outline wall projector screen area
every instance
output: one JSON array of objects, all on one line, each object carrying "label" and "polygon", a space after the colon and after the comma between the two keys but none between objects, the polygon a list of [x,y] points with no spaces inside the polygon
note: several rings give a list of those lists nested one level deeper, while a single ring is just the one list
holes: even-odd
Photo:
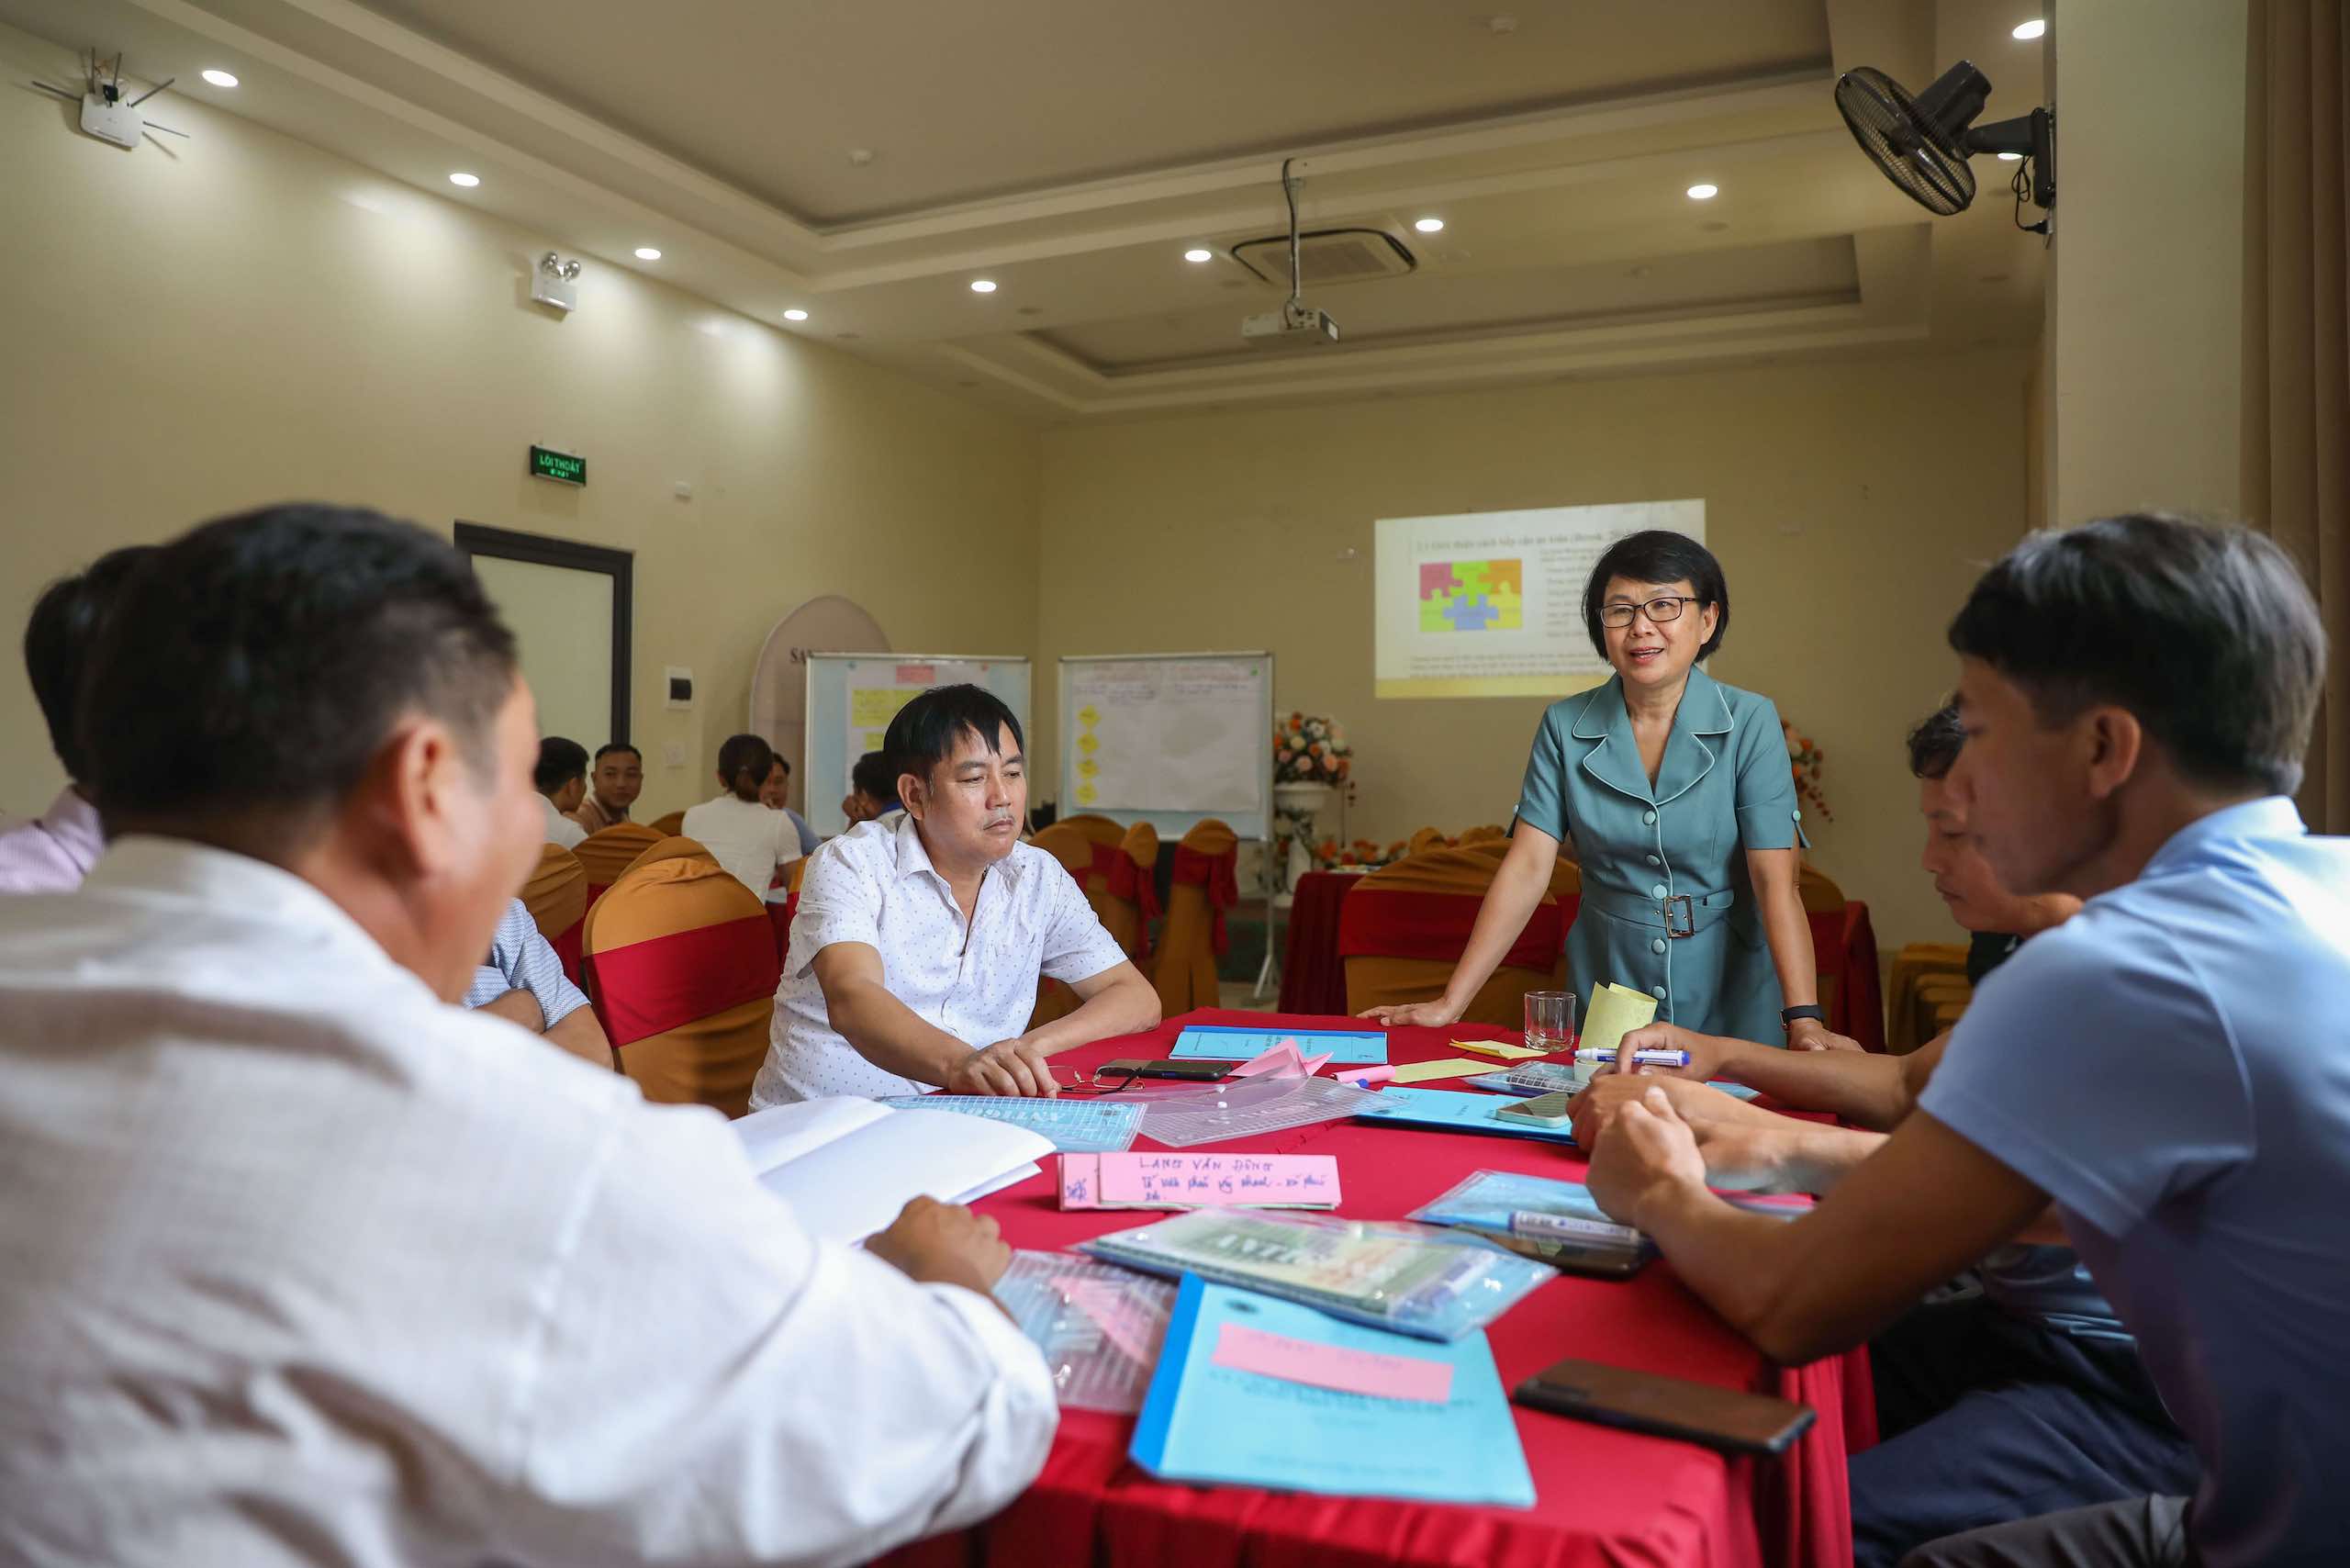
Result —
[{"label": "wall projector screen area", "polygon": [[1609,667],[1592,647],[1582,617],[1582,595],[1590,569],[1612,542],[1641,529],[1665,529],[1704,540],[1704,501],[1688,499],[1378,520],[1375,531],[1375,697],[1383,698],[1561,696],[1595,683]]}]

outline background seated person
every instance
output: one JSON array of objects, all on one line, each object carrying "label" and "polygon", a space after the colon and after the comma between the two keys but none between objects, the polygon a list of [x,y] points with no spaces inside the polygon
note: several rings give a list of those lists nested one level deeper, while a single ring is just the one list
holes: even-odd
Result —
[{"label": "background seated person", "polygon": [[464,1007],[514,1022],[585,1060],[608,1070],[614,1064],[609,1041],[585,995],[563,974],[561,960],[538,928],[521,900],[511,900],[496,930],[487,961],[478,968],[463,1001]]},{"label": "background seated person", "polygon": [[[1870,1341],[1881,1441],[1849,1462],[1856,1568],[1891,1568],[1909,1549],[1977,1526],[2041,1512],[2191,1491],[2199,1471],[2189,1443],[2162,1406],[2128,1331],[2070,1246],[2017,1244],[1997,1249],[1979,1265],[1980,1284],[1919,1306]],[[1691,1048],[1692,1071],[1739,1081],[1750,1073],[1796,1110],[1839,1110],[1868,1131],[1832,1127],[1765,1111],[1706,1086],[1705,1077],[1675,1079],[1670,1094],[1696,1137],[1715,1186],[1822,1193],[1886,1142],[1885,1133],[1908,1115],[1947,1045],[1947,1034],[1905,1058],[1839,1051],[1801,1056],[1663,1026],[1637,1032],[1633,1045]],[[1997,967],[2020,941],[2076,913],[2081,901],[2061,892],[2028,897],[2009,893],[1980,853],[1944,781],[1965,740],[1954,705],[1929,717],[1908,740],[1928,834],[1921,862],[1959,924],[1976,934],[2004,933],[1991,947]],[[1615,1074],[1597,1081],[1577,1106],[1577,1135],[1589,1144],[1617,1105],[1656,1080]]]},{"label": "background seated person", "polygon": [[775,755],[773,766],[760,790],[760,802],[770,809],[783,812],[792,821],[801,857],[811,854],[821,840],[802,816],[787,804],[792,766],[779,753]]},{"label": "background seated person", "polygon": [[[1153,1027],[1160,1018],[1157,993],[1103,928],[1076,881],[1052,856],[1021,841],[1027,798],[1021,728],[1010,709],[984,689],[962,684],[931,689],[906,705],[889,725],[883,751],[902,769],[894,788],[906,806],[822,846],[804,876],[773,1022],[771,1049],[753,1088],[753,1107],[833,1095],[892,1096],[943,1087],[952,1092],[1036,1096],[1057,1092],[1046,1058],[1091,1041]],[[1081,999],[1078,1010],[1027,1034],[1040,974],[1068,982]]]},{"label": "background seated person", "polygon": [[842,809],[851,826],[876,820],[890,812],[903,810],[898,792],[897,774],[883,751],[865,753],[852,767],[852,789],[842,803]]},{"label": "background seated person", "polygon": [[568,850],[583,841],[588,833],[572,816],[586,800],[588,755],[580,744],[561,736],[548,736],[541,740],[539,756],[533,776],[534,788],[543,799],[545,840]]},{"label": "background seated person", "polygon": [[806,1563],[858,1562],[997,1511],[1038,1473],[1058,1420],[1041,1356],[986,1294],[1009,1260],[991,1221],[920,1199],[863,1249],[815,1241],[754,1177],[736,1137],[703,1108],[648,1106],[634,1087],[455,1006],[537,854],[536,720],[511,638],[467,562],[446,540],[365,511],[297,505],[219,520],[162,547],[132,576],[85,678],[79,724],[110,846],[80,892],[0,900],[0,1144],[7,1161],[0,1368],[0,1558],[137,1568],[310,1563]]},{"label": "background seated person", "polygon": [[574,819],[588,834],[629,819],[630,809],[642,792],[643,770],[641,753],[632,745],[615,742],[602,746],[596,752],[588,795],[572,814]]},{"label": "background seated person", "polygon": [[78,886],[103,852],[105,843],[97,810],[82,788],[87,767],[73,729],[81,678],[105,618],[129,572],[150,552],[147,546],[133,546],[109,553],[82,573],[51,583],[36,602],[24,636],[24,653],[30,685],[47,724],[54,753],[67,772],[68,783],[40,817],[12,823],[0,822],[0,893],[66,891]]},{"label": "background seated person", "polygon": [[703,845],[727,871],[758,897],[764,898],[778,868],[800,857],[799,838],[789,815],[768,809],[760,795],[777,760],[767,741],[754,734],[739,734],[726,739],[719,753],[717,775],[724,792],[685,812],[680,833]]}]

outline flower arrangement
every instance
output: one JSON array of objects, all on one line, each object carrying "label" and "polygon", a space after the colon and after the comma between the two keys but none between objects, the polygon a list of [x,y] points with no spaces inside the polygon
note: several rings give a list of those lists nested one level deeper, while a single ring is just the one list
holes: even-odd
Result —
[{"label": "flower arrangement", "polygon": [[1834,818],[1821,784],[1825,752],[1809,737],[1796,731],[1792,724],[1783,719],[1783,726],[1795,785],[1800,802],[1825,821],[1832,822]]},{"label": "flower arrangement", "polygon": [[1284,720],[1276,720],[1273,735],[1276,782],[1343,785],[1350,778],[1351,752],[1341,727],[1333,720],[1293,711]]},{"label": "flower arrangement", "polygon": [[1374,869],[1405,857],[1408,847],[1406,841],[1397,840],[1382,847],[1370,839],[1357,839],[1343,846],[1334,837],[1324,839],[1312,847],[1315,869]]}]

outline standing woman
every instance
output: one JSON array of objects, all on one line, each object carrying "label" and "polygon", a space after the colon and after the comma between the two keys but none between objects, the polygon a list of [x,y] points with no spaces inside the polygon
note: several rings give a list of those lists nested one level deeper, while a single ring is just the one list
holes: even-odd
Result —
[{"label": "standing woman", "polygon": [[1717,560],[1702,544],[1671,531],[1644,531],[1617,541],[1597,562],[1585,588],[1583,611],[1592,643],[1617,672],[1606,684],[1550,705],[1535,737],[1509,849],[1485,898],[1461,960],[1438,1001],[1371,1009],[1363,1015],[1387,1025],[1448,1025],[1462,1014],[1545,896],[1561,840],[1573,843],[1584,881],[1580,913],[1565,942],[1570,980],[1587,998],[1595,983],[1616,982],[1654,996],[1660,1018],[1696,1031],[1810,1049],[1826,1047],[1809,927],[1798,896],[1799,815],[1779,715],[1769,699],[1717,682],[1696,666],[1720,645],[1730,615],[1726,584]]}]

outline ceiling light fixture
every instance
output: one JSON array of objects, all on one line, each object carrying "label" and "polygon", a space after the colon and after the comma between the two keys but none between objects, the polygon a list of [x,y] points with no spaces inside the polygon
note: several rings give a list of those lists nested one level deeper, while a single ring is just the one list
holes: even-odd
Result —
[{"label": "ceiling light fixture", "polygon": [[994,281],[987,279],[975,279],[970,282],[969,286],[974,293],[986,294],[994,292],[998,286]]},{"label": "ceiling light fixture", "polygon": [[663,253],[657,248],[648,247],[637,247],[633,252],[637,259],[650,262],[661,259]]},{"label": "ceiling light fixture", "polygon": [[455,172],[448,175],[450,183],[464,188],[472,188],[479,185],[481,182],[478,174],[464,172]]},{"label": "ceiling light fixture", "polygon": [[1998,160],[2003,161],[2020,162],[2023,156],[2020,152],[2005,151],[1996,154]]},{"label": "ceiling light fixture", "polygon": [[1213,252],[1204,248],[1194,247],[1185,252],[1183,258],[1186,262],[1196,264],[1208,263],[1214,259]]},{"label": "ceiling light fixture", "polygon": [[2045,19],[2036,18],[2018,25],[2012,30],[2012,37],[2019,40],[2030,40],[2039,39],[2046,32]]},{"label": "ceiling light fixture", "polygon": [[1442,231],[1446,226],[1443,218],[1432,217],[1425,217],[1416,220],[1413,225],[1416,230],[1422,233],[1435,233]]},{"label": "ceiling light fixture", "polygon": [[784,311],[783,316],[785,319],[792,321],[804,321],[809,319],[809,312],[800,308],[791,308]]},{"label": "ceiling light fixture", "polygon": [[1687,188],[1686,195],[1690,199],[1701,201],[1712,199],[1718,195],[1718,187],[1712,184],[1699,183]]},{"label": "ceiling light fixture", "polygon": [[206,69],[201,73],[202,79],[214,86],[224,88],[234,88],[240,84],[238,77],[228,72],[216,69]]}]

